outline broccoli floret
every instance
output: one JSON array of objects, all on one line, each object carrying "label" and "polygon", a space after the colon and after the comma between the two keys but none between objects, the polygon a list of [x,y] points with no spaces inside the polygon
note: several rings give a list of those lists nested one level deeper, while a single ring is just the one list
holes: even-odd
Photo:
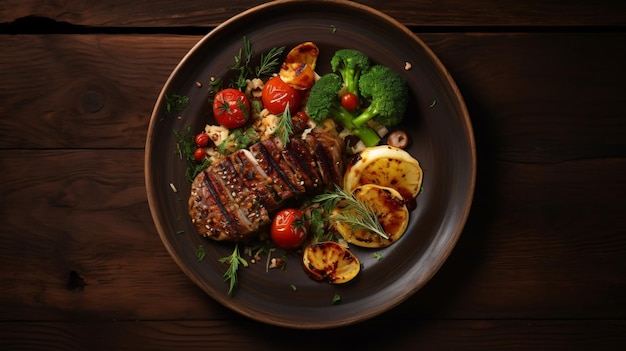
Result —
[{"label": "broccoli floret", "polygon": [[386,126],[393,126],[398,124],[402,119],[406,110],[409,98],[408,86],[399,74],[387,66],[373,65],[368,71],[363,73],[359,81],[359,87],[362,97],[372,100],[369,106],[353,119],[354,126],[361,126],[371,119],[380,124]]},{"label": "broccoli floret", "polygon": [[329,73],[320,77],[311,89],[307,103],[307,111],[311,119],[317,122],[321,122],[327,118],[332,118],[353,134],[363,141],[366,146],[375,146],[381,139],[374,130],[366,126],[357,127],[352,123],[354,115],[347,110],[341,105],[338,94],[342,87],[342,80],[337,74]]},{"label": "broccoli floret", "polygon": [[358,97],[360,96],[359,91],[358,84],[361,74],[369,69],[371,65],[370,59],[367,55],[360,51],[352,49],[341,49],[336,51],[330,61],[332,70],[339,73],[341,75],[345,89]]}]

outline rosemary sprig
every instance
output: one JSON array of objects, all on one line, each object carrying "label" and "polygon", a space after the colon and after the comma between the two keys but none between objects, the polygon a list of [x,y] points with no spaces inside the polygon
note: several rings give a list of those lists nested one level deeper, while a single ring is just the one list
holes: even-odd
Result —
[{"label": "rosemary sprig", "polygon": [[241,264],[242,265],[247,268],[248,262],[240,255],[238,243],[236,244],[234,249],[231,255],[223,257],[218,260],[221,263],[225,263],[229,264],[229,267],[223,276],[224,280],[229,282],[229,286],[228,295],[230,295],[238,283],[238,276],[237,274]]},{"label": "rosemary sprig", "polygon": [[277,136],[284,146],[289,142],[289,136],[293,134],[293,124],[289,107],[289,103],[287,103],[286,107],[284,112],[278,116],[278,121],[275,129],[273,135]]},{"label": "rosemary sprig", "polygon": [[348,224],[357,229],[365,229],[375,233],[385,239],[388,239],[386,232],[377,218],[375,211],[366,203],[361,201],[352,194],[345,191],[337,185],[335,185],[335,191],[317,195],[312,202],[321,202],[325,212],[330,214],[335,206],[340,202],[345,206],[342,212],[330,215],[330,219],[339,222],[343,222]]},{"label": "rosemary sprig", "polygon": [[280,65],[283,62],[279,59],[285,49],[285,45],[281,47],[275,47],[271,49],[265,54],[261,54],[260,60],[260,64],[255,69],[255,74],[257,78],[267,75],[269,75],[276,71],[276,67]]},{"label": "rosemary sprig", "polygon": [[234,64],[230,65],[228,69],[237,73],[236,78],[231,82],[231,86],[240,90],[241,90],[247,86],[246,79],[259,78],[265,75],[269,75],[277,70],[275,68],[283,62],[279,59],[286,47],[275,47],[271,49],[265,54],[261,54],[259,65],[252,69],[252,61],[255,55],[250,42],[248,38],[244,35],[243,40],[243,44],[238,53],[234,58]]}]

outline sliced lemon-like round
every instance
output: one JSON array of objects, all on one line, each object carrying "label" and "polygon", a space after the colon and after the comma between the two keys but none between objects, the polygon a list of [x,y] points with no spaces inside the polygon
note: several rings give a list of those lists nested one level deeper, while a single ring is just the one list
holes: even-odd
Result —
[{"label": "sliced lemon-like round", "polygon": [[344,191],[351,192],[361,185],[370,184],[374,184],[395,189],[401,194],[406,202],[416,197],[419,193],[421,188],[423,176],[423,172],[419,162],[406,151],[402,149],[388,145],[381,145],[367,148],[360,152],[348,163],[344,179]]},{"label": "sliced lemon-like round", "polygon": [[306,247],[303,253],[303,265],[305,272],[315,280],[324,280],[334,284],[346,283],[356,277],[360,271],[360,262],[356,256],[345,247],[336,242],[328,241],[324,241],[315,243]]},{"label": "sliced lemon-like round", "polygon": [[[360,201],[367,205],[372,209],[385,232],[386,238],[370,230],[363,228],[355,228],[349,223],[338,221],[334,222],[335,230],[349,243],[360,247],[377,248],[387,247],[397,241],[405,233],[409,220],[409,212],[401,194],[395,189],[372,184],[368,184],[357,187],[353,192],[354,196]],[[345,211],[349,211],[340,202],[333,210],[333,214],[340,214]]]}]

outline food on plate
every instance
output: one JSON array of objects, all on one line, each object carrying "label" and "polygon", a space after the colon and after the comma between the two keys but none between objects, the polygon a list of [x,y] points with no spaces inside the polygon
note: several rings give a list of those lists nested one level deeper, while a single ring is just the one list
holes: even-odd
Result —
[{"label": "food on plate", "polygon": [[388,127],[397,125],[402,120],[407,108],[409,96],[408,87],[406,83],[401,76],[388,66],[375,65],[362,74],[358,82],[360,94],[364,98],[369,99],[369,102],[364,111],[354,118],[353,122],[355,126],[359,127],[371,120]]},{"label": "food on plate", "polygon": [[317,58],[319,54],[319,48],[312,42],[305,42],[294,47],[287,55],[282,65],[278,75],[284,82],[293,88],[299,90],[305,90],[310,89],[315,82],[316,78],[315,70]]},{"label": "food on plate", "polygon": [[[365,228],[356,228],[345,222],[335,222],[334,226],[339,233],[348,243],[363,247],[374,248],[380,248],[389,246],[398,240],[405,232],[408,225],[409,217],[409,212],[403,198],[398,191],[392,188],[371,184],[365,184],[354,189],[353,193],[356,199],[363,202],[373,210],[385,233],[386,237]],[[333,214],[340,214],[346,211],[354,211],[340,201],[333,210]]]},{"label": "food on plate", "polygon": [[302,99],[302,92],[292,87],[285,82],[283,80],[280,76],[275,76],[265,81],[262,91],[262,99],[263,105],[271,114],[280,114],[284,112],[289,105],[290,113],[294,114],[300,110],[300,106]]},{"label": "food on plate", "polygon": [[321,122],[327,118],[331,118],[337,122],[351,133],[358,137],[366,146],[373,146],[378,144],[381,138],[375,130],[365,125],[358,127],[354,125],[353,121],[354,117],[352,113],[344,108],[341,104],[339,97],[340,91],[343,87],[341,78],[337,74],[329,73],[320,77],[311,90],[307,102],[307,111],[311,119],[317,122]]},{"label": "food on plate", "polygon": [[[408,86],[393,69],[372,63],[365,53],[352,49],[338,49],[331,58],[331,72],[321,75],[315,71],[320,49],[312,42],[304,42],[291,49],[279,66],[283,48],[275,48],[262,55],[258,67],[250,67],[254,53],[250,44],[244,36],[244,46],[229,69],[235,76],[225,88],[226,77],[215,78],[209,99],[216,124],[206,124],[203,131],[191,137],[190,145],[180,149],[196,161],[192,174],[188,210],[193,223],[199,234],[211,240],[235,242],[235,254],[240,243],[248,244],[255,239],[271,239],[275,247],[302,253],[302,262],[305,272],[314,279],[337,284],[348,282],[359,274],[361,267],[358,257],[349,250],[349,245],[371,248],[385,248],[398,241],[406,231],[409,219],[408,202],[416,197],[421,187],[422,171],[417,160],[401,148],[410,142],[404,132],[397,130],[387,136],[388,145],[379,145],[391,128],[400,122],[407,108]],[[238,260],[223,258],[231,265],[228,277],[232,285],[236,278]]]},{"label": "food on plate", "polygon": [[226,88],[216,93],[213,103],[213,113],[216,120],[220,125],[230,129],[241,127],[246,123],[250,116],[250,103],[247,96],[242,91],[232,88]]},{"label": "food on plate", "polygon": [[334,134],[315,128],[304,137],[294,137],[285,145],[279,139],[274,137],[252,145],[249,149],[241,149],[220,159],[198,174],[192,183],[189,201],[189,213],[196,228],[201,235],[219,241],[241,241],[255,236],[271,223],[271,216],[288,200],[324,191],[328,186],[341,182],[344,168],[342,141]]},{"label": "food on plate", "polygon": [[[361,51],[353,49],[340,49],[335,52],[330,61],[333,72],[339,73],[342,78],[344,90],[342,97],[342,101],[343,103],[345,93],[351,94],[351,99],[356,99],[356,105],[358,108],[360,95],[359,86],[359,80],[362,73],[367,71],[371,67],[371,62],[368,56]],[[353,110],[357,108],[352,109],[345,107],[349,110]]]},{"label": "food on plate", "polygon": [[357,276],[360,271],[360,261],[355,255],[339,243],[331,241],[325,241],[312,244],[304,249],[302,262],[305,272],[315,280],[323,280],[335,284],[340,284],[348,282]]},{"label": "food on plate", "polygon": [[301,246],[308,237],[308,223],[304,217],[303,211],[293,208],[286,208],[281,210],[275,215],[270,228],[270,236],[273,242],[281,248],[288,250],[296,249]]},{"label": "food on plate", "polygon": [[387,141],[388,145],[399,148],[403,149],[407,148],[410,144],[411,140],[409,136],[405,131],[401,130],[396,130],[392,132],[387,136]]},{"label": "food on plate", "polygon": [[344,189],[349,192],[353,191],[358,187],[365,184],[374,184],[392,188],[398,191],[407,202],[417,197],[421,189],[423,176],[423,172],[418,161],[414,158],[406,151],[402,149],[388,145],[381,145],[365,149],[353,157],[347,164],[344,179]]}]

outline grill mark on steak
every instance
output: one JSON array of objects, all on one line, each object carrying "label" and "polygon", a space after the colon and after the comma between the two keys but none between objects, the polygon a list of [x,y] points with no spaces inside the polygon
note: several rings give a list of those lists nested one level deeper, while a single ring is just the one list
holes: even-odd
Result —
[{"label": "grill mark on steak", "polygon": [[261,204],[269,210],[276,208],[280,205],[281,199],[279,195],[275,190],[274,185],[268,175],[260,167],[252,154],[247,150],[243,149],[232,154],[233,162],[234,166],[240,177],[244,181],[245,185],[252,189],[257,194]]},{"label": "grill mark on steak", "polygon": [[306,190],[302,176],[285,161],[282,154],[284,150],[284,147],[281,141],[276,138],[271,138],[259,144],[266,154],[271,158],[272,166],[278,169],[281,175],[290,186],[296,197],[306,192]]},{"label": "grill mark on steak", "polygon": [[257,161],[261,168],[269,177],[274,185],[281,200],[292,198],[296,195],[298,191],[288,180],[282,169],[278,166],[262,143],[258,143],[251,146],[250,150],[252,154]]},{"label": "grill mark on steak", "polygon": [[220,179],[229,192],[231,198],[243,214],[251,223],[255,230],[265,223],[270,219],[266,208],[261,206],[258,198],[259,194],[253,191],[253,189],[245,185],[244,181],[233,165],[232,160],[238,157],[231,155],[216,162],[212,165],[212,168]]},{"label": "grill mark on steak", "polygon": [[204,183],[209,191],[220,211],[227,220],[229,223],[233,223],[234,221],[232,217],[228,211],[226,209],[223,204],[220,200],[212,183],[209,176],[209,173],[205,170],[204,172],[203,170],[204,176],[204,180],[203,178]]},{"label": "grill mark on steak", "polygon": [[294,137],[285,145],[275,138],[254,144],[248,149],[239,150],[215,162],[196,177],[192,184],[189,202],[189,214],[199,233],[204,236],[219,241],[243,241],[256,235],[271,222],[270,216],[291,200],[306,194],[311,195],[322,192],[334,183],[341,184],[344,164],[343,155],[343,144],[336,134],[330,134],[315,129],[302,138]]}]

